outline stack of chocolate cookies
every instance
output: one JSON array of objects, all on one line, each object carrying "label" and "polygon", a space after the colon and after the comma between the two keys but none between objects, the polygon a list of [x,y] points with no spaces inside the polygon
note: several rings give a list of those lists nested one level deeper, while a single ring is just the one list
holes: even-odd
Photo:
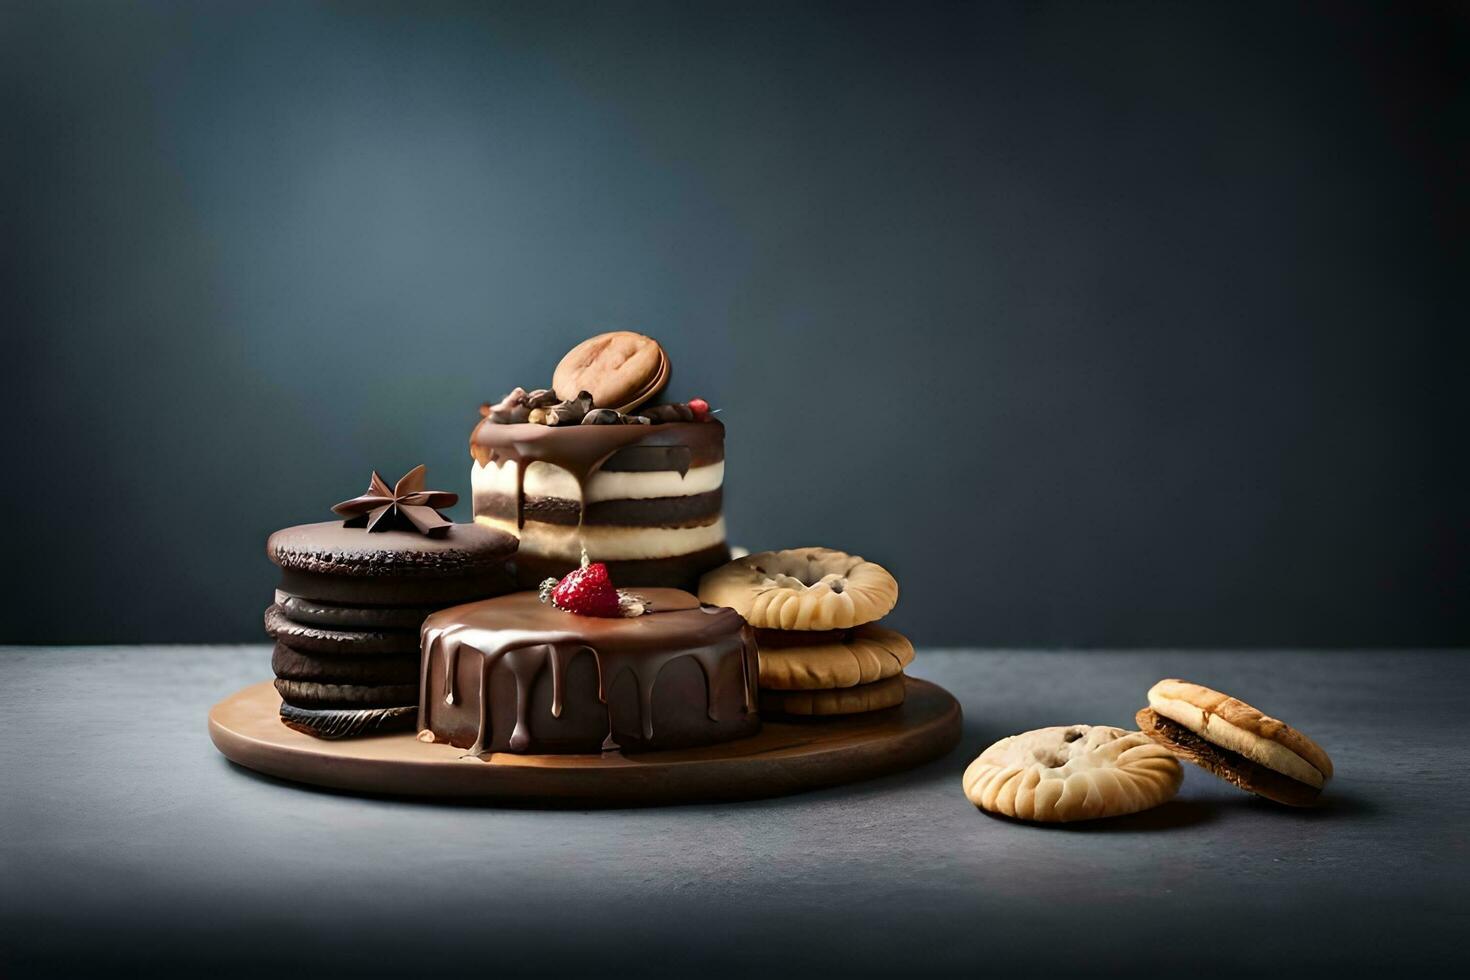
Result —
[{"label": "stack of chocolate cookies", "polygon": [[764,716],[817,717],[857,714],[901,705],[907,691],[902,671],[915,657],[913,646],[902,634],[875,624],[897,604],[898,586],[892,575],[880,565],[833,549],[803,548],[747,555],[703,576],[699,593],[702,602],[734,608],[755,628],[759,654],[759,704]]},{"label": "stack of chocolate cookies", "polygon": [[265,612],[265,629],[275,642],[272,664],[282,701],[281,718],[289,727],[321,738],[336,738],[413,728],[419,705],[419,630],[425,618],[437,609],[512,592],[515,578],[507,564],[517,548],[515,537],[489,527],[451,523],[435,510],[455,503],[456,494],[424,490],[424,467],[419,466],[390,488],[375,472],[367,493],[332,508],[347,520],[296,526],[276,532],[267,541],[267,555],[282,571],[275,602]]}]

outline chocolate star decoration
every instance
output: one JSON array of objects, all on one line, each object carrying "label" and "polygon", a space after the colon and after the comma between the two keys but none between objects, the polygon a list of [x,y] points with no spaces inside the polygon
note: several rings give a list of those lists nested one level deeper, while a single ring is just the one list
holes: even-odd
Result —
[{"label": "chocolate star decoration", "polygon": [[451,506],[459,500],[457,493],[424,489],[426,466],[421,464],[407,473],[390,489],[376,470],[372,472],[369,487],[365,494],[337,504],[331,510],[345,518],[344,527],[365,527],[368,532],[396,529],[412,529],[429,537],[442,536],[452,524],[434,508]]}]

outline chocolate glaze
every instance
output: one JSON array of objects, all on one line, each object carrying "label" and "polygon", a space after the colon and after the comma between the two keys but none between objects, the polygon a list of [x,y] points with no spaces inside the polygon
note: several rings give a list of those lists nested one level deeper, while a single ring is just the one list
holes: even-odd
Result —
[{"label": "chocolate glaze", "polygon": [[733,610],[702,605],[689,593],[667,589],[642,589],[654,611],[635,618],[594,618],[561,612],[528,592],[442,610],[428,618],[422,632],[419,729],[481,757],[499,751],[522,753],[588,753],[619,748],[629,751],[691,746],[743,737],[760,729],[755,688],[758,672],[753,632]]},{"label": "chocolate glaze", "polygon": [[[524,524],[524,482],[526,467],[533,462],[544,462],[567,471],[577,482],[584,500],[591,476],[608,465],[615,455],[622,453],[641,462],[627,464],[638,469],[669,469],[685,474],[691,468],[723,460],[724,426],[718,421],[656,425],[598,425],[557,427],[527,423],[515,424],[494,423],[487,417],[476,426],[470,440],[471,454],[481,466],[509,461],[517,463],[517,527]],[[661,455],[650,450],[664,450]]]}]

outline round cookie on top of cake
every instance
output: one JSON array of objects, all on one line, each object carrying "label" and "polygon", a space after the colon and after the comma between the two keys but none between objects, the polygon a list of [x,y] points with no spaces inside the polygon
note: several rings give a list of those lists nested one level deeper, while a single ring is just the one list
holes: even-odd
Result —
[{"label": "round cookie on top of cake", "polygon": [[725,429],[704,400],[654,405],[647,404],[666,386],[670,371],[668,357],[654,339],[622,330],[583,341],[560,361],[548,389],[515,389],[497,404],[481,406],[483,418],[471,435],[473,512],[476,523],[510,533],[520,540],[516,562],[520,586],[528,588],[578,568],[582,558],[607,565],[612,578],[623,586],[693,588],[702,574],[729,560],[722,509]]}]

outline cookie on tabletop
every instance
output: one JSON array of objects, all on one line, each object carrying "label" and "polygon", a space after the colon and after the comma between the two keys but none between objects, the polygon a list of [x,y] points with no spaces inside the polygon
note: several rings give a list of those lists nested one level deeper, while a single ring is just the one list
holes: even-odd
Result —
[{"label": "cookie on tabletop", "polygon": [[1040,729],[1001,739],[982,752],[966,769],[962,782],[966,796],[977,808],[1012,818],[1041,823],[1059,823],[1133,814],[1156,806],[1174,797],[1182,781],[1182,768],[1170,752],[1142,733],[1106,726],[1073,725]]},{"label": "cookie on tabletop", "polygon": [[1163,679],[1148,691],[1149,706],[1137,712],[1136,720],[1145,733],[1178,756],[1244,790],[1282,804],[1301,807],[1314,805],[1334,771],[1331,759],[1317,743],[1299,731],[1244,702],[1207,687],[1177,679]]}]

